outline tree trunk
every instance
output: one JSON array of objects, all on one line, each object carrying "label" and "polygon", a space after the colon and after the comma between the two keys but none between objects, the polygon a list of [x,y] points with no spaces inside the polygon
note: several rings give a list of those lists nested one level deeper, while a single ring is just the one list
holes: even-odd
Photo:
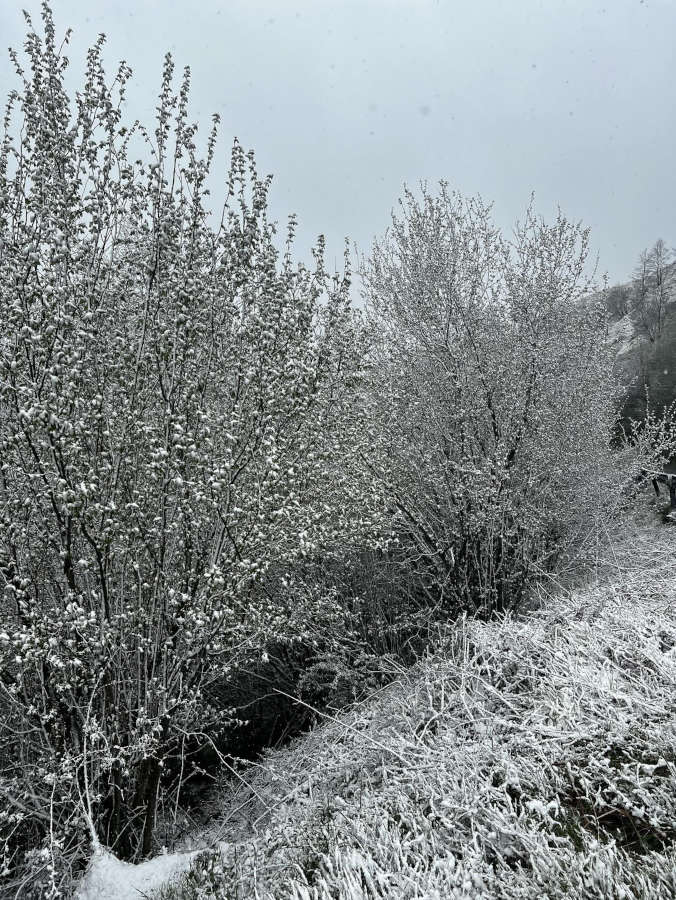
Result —
[{"label": "tree trunk", "polygon": [[153,758],[148,761],[150,763],[146,786],[146,810],[142,842],[142,854],[143,858],[150,856],[156,820],[157,803],[160,777],[161,771],[160,762],[157,758]]},{"label": "tree trunk", "polygon": [[136,801],[135,806],[143,808],[144,821],[141,839],[141,857],[146,858],[151,854],[156,819],[157,803],[161,769],[160,760],[155,757],[148,757],[141,762],[136,791]]}]

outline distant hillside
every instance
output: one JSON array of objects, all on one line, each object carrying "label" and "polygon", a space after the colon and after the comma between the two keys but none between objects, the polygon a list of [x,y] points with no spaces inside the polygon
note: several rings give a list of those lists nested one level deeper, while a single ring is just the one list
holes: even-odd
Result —
[{"label": "distant hillside", "polygon": [[665,267],[664,304],[659,323],[648,328],[642,318],[636,302],[637,285],[633,282],[615,286],[604,293],[610,314],[609,337],[616,354],[616,369],[622,383],[626,389],[626,398],[622,415],[627,418],[642,418],[645,412],[647,386],[653,405],[658,409],[665,407],[676,398],[676,262]]}]

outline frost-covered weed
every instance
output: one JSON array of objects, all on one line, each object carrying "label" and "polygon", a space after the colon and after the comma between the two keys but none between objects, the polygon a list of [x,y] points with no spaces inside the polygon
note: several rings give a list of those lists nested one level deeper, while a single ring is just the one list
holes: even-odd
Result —
[{"label": "frost-covered weed", "polygon": [[168,900],[195,900],[199,897],[304,900],[398,898],[670,898],[676,890],[676,583],[673,577],[676,534],[651,532],[633,547],[630,559],[592,586],[555,601],[521,621],[508,618],[491,625],[465,620],[453,641],[414,670],[344,716],[326,723],[287,749],[271,753],[248,783],[222,798],[226,818],[205,837],[217,848],[204,854],[184,879],[154,896]]}]

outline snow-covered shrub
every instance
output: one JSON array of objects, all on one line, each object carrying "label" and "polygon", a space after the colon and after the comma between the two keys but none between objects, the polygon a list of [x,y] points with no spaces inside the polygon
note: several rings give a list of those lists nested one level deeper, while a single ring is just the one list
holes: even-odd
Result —
[{"label": "snow-covered shrub", "polygon": [[665,466],[676,456],[676,399],[658,411],[654,406],[647,391],[645,415],[641,420],[630,419],[623,431],[624,445],[633,466],[634,475],[643,475],[645,479],[663,471]]},{"label": "snow-covered shrub", "polygon": [[343,278],[326,274],[320,238],[312,269],[292,263],[293,218],[288,225],[286,252],[280,256],[266,214],[269,179],[257,176],[253,155],[234,143],[222,216],[211,222],[207,185],[214,160],[216,121],[200,156],[196,126],[188,122],[189,69],[175,93],[172,60],[166,57],[154,133],[123,121],[122,104],[130,70],[122,63],[113,82],[105,80],[101,39],[89,50],[85,80],[73,105],[63,88],[67,59],[58,45],[49,5],[43,4],[44,38],[30,24],[25,46],[29,72],[14,55],[20,87],[10,95],[0,153],[0,305],[4,327],[0,345],[0,570],[3,582],[0,657],[0,832],[9,871],[21,863],[21,851],[45,845],[45,879],[56,855],[73,858],[91,836],[125,857],[150,853],[163,770],[191,734],[221,725],[228,712],[209,704],[205,688],[257,654],[270,638],[317,609],[303,609],[304,596],[273,591],[298,560],[373,544],[381,506],[372,477],[361,461],[372,440],[361,402],[363,334],[348,304],[349,270]]},{"label": "snow-covered shrub", "polygon": [[534,577],[551,566],[558,554],[595,531],[615,492],[609,448],[615,418],[614,395],[602,304],[587,299],[592,285],[586,274],[588,233],[560,215],[549,225],[529,211],[508,242],[492,222],[489,206],[451,193],[443,182],[436,196],[424,189],[420,198],[408,190],[390,230],[361,267],[374,335],[372,362],[373,417],[379,424],[381,476],[387,487],[394,524],[411,567],[452,608],[491,610],[510,608],[522,599]]}]

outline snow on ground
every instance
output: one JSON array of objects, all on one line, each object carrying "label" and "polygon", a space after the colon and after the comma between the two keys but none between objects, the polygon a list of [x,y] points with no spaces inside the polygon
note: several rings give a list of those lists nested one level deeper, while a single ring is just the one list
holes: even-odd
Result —
[{"label": "snow on ground", "polygon": [[139,900],[150,891],[163,885],[175,876],[188,868],[196,853],[164,854],[136,865],[120,861],[111,853],[102,849],[91,860],[86,874],[75,896],[75,900]]},{"label": "snow on ground", "polygon": [[629,315],[625,315],[621,319],[611,322],[608,329],[608,336],[610,344],[614,347],[618,356],[624,355],[634,349],[640,342],[636,329]]}]

